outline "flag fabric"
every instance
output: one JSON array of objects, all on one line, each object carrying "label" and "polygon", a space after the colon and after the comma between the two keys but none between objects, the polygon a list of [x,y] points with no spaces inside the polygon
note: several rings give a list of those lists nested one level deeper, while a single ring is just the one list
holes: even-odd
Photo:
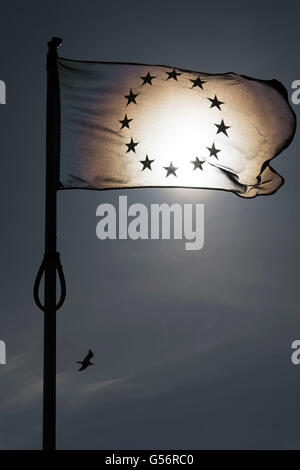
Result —
[{"label": "flag fabric", "polygon": [[289,104],[286,89],[276,80],[259,80],[233,73],[209,74],[162,66],[132,64],[76,61],[58,58],[58,67],[60,88],[61,124],[60,189],[78,188],[95,190],[149,187],[175,187],[204,188],[228,190],[246,198],[273,193],[283,184],[283,179],[269,164],[271,160],[290,144],[293,138],[296,126],[295,115]]}]

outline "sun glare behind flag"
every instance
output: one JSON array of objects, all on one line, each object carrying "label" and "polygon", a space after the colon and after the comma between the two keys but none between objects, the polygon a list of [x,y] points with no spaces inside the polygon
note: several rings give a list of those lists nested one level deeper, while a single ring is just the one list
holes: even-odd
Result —
[{"label": "sun glare behind flag", "polygon": [[266,81],[258,80],[232,73],[218,74],[207,74],[163,66],[117,63],[87,62],[75,61],[58,58],[61,112],[60,189],[82,188],[94,190],[142,187],[184,187],[228,190],[247,198],[262,194],[273,194],[283,183],[283,179],[268,163],[293,140],[296,124],[295,115],[289,104],[285,88],[276,80]]}]

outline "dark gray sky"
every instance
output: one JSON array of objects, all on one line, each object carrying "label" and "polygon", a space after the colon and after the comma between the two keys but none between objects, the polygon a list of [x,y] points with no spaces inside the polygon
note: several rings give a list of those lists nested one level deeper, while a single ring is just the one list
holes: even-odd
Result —
[{"label": "dark gray sky", "polygon": [[[59,194],[58,246],[61,253],[68,287],[66,304],[58,313],[58,417],[57,421],[58,447],[62,449],[185,449],[207,449],[300,448],[299,418],[300,367],[292,366],[290,359],[292,340],[300,338],[298,290],[299,268],[299,138],[297,134],[292,145],[274,161],[274,166],[287,182],[276,195],[247,201],[228,193],[198,190],[132,190],[127,192],[130,202],[152,203],[192,202],[205,204],[205,248],[200,252],[184,251],[183,241],[99,241],[95,234],[97,206],[102,202],[117,203],[119,192],[67,191]],[[41,393],[43,320],[32,299],[33,280],[42,258],[44,234],[45,108],[45,63],[46,43],[54,34],[64,38],[61,56],[78,59],[168,64],[205,72],[234,72],[267,79],[277,78],[289,88],[293,80],[299,79],[299,3],[266,1],[239,2],[157,1],[12,1],[1,4],[0,53],[0,78],[7,83],[7,105],[0,107],[1,181],[2,218],[1,235],[1,294],[0,338],[7,342],[7,365],[0,368],[0,449],[40,448],[41,444],[42,397]],[[94,350],[96,366],[79,375],[75,363],[90,347]]]}]

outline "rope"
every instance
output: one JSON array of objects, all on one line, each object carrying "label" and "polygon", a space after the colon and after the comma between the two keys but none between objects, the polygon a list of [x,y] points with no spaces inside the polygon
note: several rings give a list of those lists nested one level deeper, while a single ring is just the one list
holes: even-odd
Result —
[{"label": "rope", "polygon": [[[44,257],[37,274],[34,284],[34,288],[33,292],[34,298],[36,304],[40,310],[45,311],[45,307],[40,300],[39,295],[39,289],[42,277],[45,271],[48,255],[44,253]],[[59,252],[56,252],[55,257],[56,268],[58,273],[60,284],[61,289],[60,298],[56,306],[57,311],[63,304],[65,300],[66,294],[66,284],[62,266],[60,260],[60,256]]]}]

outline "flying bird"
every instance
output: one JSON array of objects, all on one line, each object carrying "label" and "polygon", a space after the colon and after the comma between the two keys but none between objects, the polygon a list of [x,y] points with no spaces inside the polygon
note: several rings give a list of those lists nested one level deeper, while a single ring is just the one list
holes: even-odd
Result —
[{"label": "flying bird", "polygon": [[94,355],[92,351],[90,349],[88,353],[88,355],[82,360],[84,361],[77,361],[78,364],[81,364],[81,366],[79,370],[77,371],[81,371],[85,369],[91,365],[93,365],[95,364],[91,362],[90,359],[93,358]]}]

